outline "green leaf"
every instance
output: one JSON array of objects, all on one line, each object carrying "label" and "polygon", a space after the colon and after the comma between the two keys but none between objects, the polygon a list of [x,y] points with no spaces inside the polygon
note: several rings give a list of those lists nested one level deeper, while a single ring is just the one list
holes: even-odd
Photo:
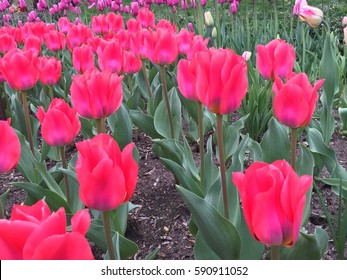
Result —
[{"label": "green leaf", "polygon": [[[304,146],[300,143],[301,155],[297,160],[296,163],[296,171],[299,176],[306,175],[314,176],[313,175],[314,165],[314,159],[312,154],[309,149]],[[313,188],[312,187],[307,191],[306,196],[306,202],[302,221],[302,225],[305,225],[310,215],[310,208]]]},{"label": "green leaf", "polygon": [[26,190],[30,195],[36,199],[36,201],[43,199],[46,201],[52,211],[57,211],[60,207],[64,207],[66,212],[67,213],[71,213],[71,210],[68,204],[66,203],[65,198],[60,196],[60,195],[53,191],[43,188],[39,185],[34,183],[24,182],[14,182],[10,184],[13,185],[19,188]]},{"label": "green leaf", "polygon": [[7,204],[7,198],[10,191],[10,189],[8,189],[8,190],[4,192],[4,193],[0,195],[0,210],[1,216],[4,216],[6,204]]},{"label": "green leaf", "polygon": [[[137,253],[139,249],[137,245],[137,244],[121,235],[117,232],[116,232],[112,238],[114,249],[117,257],[119,255],[121,260],[125,260],[129,258]],[[107,251],[104,257],[105,260],[109,260],[109,252]]]},{"label": "green leaf", "polygon": [[194,252],[194,258],[197,260],[221,260],[221,259],[209,246],[205,240],[200,233],[201,232],[198,232],[195,239]]},{"label": "green leaf", "polygon": [[177,185],[178,192],[179,191],[191,212],[194,217],[194,221],[197,225],[202,236],[211,249],[216,253],[216,255],[222,259],[239,259],[240,255],[240,237],[236,229],[231,222],[222,217],[215,207],[208,203],[203,199],[189,191]]},{"label": "green leaf", "polygon": [[118,110],[113,114],[109,117],[107,119],[109,125],[111,129],[113,136],[113,137],[119,145],[120,149],[122,150],[128,143],[132,142],[132,122],[129,115],[128,111],[124,104],[122,104]]},{"label": "green leaf", "polygon": [[157,255],[160,250],[160,247],[157,247],[157,248],[148,254],[145,258],[145,260],[155,260]]},{"label": "green leaf", "polygon": [[279,159],[285,159],[289,162],[290,149],[290,145],[288,133],[288,129],[274,118],[271,118],[268,124],[268,129],[264,135],[264,137],[261,143],[261,147],[263,152],[263,160],[268,163],[271,163]]},{"label": "green leaf", "polygon": [[84,137],[85,138],[89,139],[94,137],[95,136],[93,128],[94,128],[93,123],[91,120],[81,117],[79,117],[81,124],[81,132]]},{"label": "green leaf", "polygon": [[[162,100],[158,106],[155,112],[154,117],[154,126],[156,130],[160,134],[164,137],[169,139],[171,138],[171,134],[169,122],[169,118],[165,100]],[[177,139],[179,138],[182,132],[181,108],[181,103],[177,95],[176,89],[172,88],[169,93],[169,100],[171,111],[172,122],[174,133],[174,138]]]},{"label": "green leaf", "polygon": [[54,192],[58,194],[60,196],[65,198],[65,196],[63,192],[57,183],[49,172],[47,171],[46,166],[36,161],[35,163],[35,167],[36,169],[39,173],[41,177],[44,181],[49,189]]},{"label": "green leaf", "polygon": [[297,241],[292,248],[283,248],[280,253],[280,259],[287,260],[319,260],[322,256],[326,250],[328,245],[328,235],[326,231],[320,228],[316,228],[316,229],[314,234],[307,234],[300,231],[299,237]]},{"label": "green leaf", "polygon": [[138,128],[153,139],[161,139],[163,138],[156,130],[154,126],[154,121],[153,117],[147,115],[142,112],[135,110],[130,110],[130,115],[133,122]]},{"label": "green leaf", "polygon": [[213,159],[212,144],[212,136],[210,136],[207,142],[206,147],[206,151],[204,159],[205,169],[204,189],[204,192],[207,193],[213,184],[218,180],[219,176],[219,170],[214,163]]}]

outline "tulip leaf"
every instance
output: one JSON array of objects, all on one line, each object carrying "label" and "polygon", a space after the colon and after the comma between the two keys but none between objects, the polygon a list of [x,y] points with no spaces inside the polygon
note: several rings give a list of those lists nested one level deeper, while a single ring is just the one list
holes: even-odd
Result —
[{"label": "tulip leaf", "polygon": [[214,183],[218,180],[219,176],[219,170],[214,163],[213,159],[212,144],[212,137],[211,135],[207,141],[205,157],[204,158],[205,171],[204,186],[204,193],[206,194]]},{"label": "tulip leaf", "polygon": [[[181,108],[181,103],[177,95],[176,89],[172,88],[168,93],[169,97],[169,102],[171,109],[171,113],[173,129],[173,134],[174,139],[178,139],[180,136],[182,131]],[[160,134],[166,138],[171,139],[171,133],[170,129],[168,112],[165,100],[162,100],[158,106],[155,112],[154,117],[154,125],[159,134]]]},{"label": "tulip leaf", "polygon": [[261,142],[261,146],[263,153],[263,160],[268,163],[271,163],[279,159],[285,159],[289,162],[290,148],[290,144],[288,134],[288,129],[274,118],[271,118],[268,124],[268,129],[264,135],[263,139]]},{"label": "tulip leaf", "polygon": [[316,228],[316,229],[314,234],[308,234],[301,232],[299,233],[299,237],[297,241],[292,248],[283,248],[280,253],[280,258],[286,260],[319,260],[322,256],[326,250],[328,245],[328,234],[324,229],[320,228]]},{"label": "tulip leaf", "polygon": [[3,218],[5,212],[5,208],[7,203],[7,198],[10,191],[10,189],[8,189],[8,190],[4,192],[4,193],[0,195],[0,213],[2,214],[0,214]]},{"label": "tulip leaf", "polygon": [[[314,159],[312,154],[309,149],[304,146],[300,143],[301,155],[297,160],[296,165],[296,171],[299,176],[306,175],[314,176],[313,175],[314,163]],[[311,187],[306,193],[306,202],[302,221],[302,225],[305,225],[310,215],[310,209],[313,188]]]},{"label": "tulip leaf", "polygon": [[221,260],[221,259],[209,246],[205,240],[202,236],[200,232],[198,232],[195,239],[194,252],[194,258],[197,260]]},{"label": "tulip leaf", "polygon": [[161,101],[163,100],[162,95],[162,85],[160,84],[156,86],[153,92],[152,98],[149,101],[147,105],[147,112],[149,116],[154,117],[156,111]]},{"label": "tulip leaf", "polygon": [[194,222],[199,227],[199,232],[205,240],[208,245],[220,259],[239,259],[241,247],[240,246],[241,241],[238,232],[232,223],[219,214],[216,208],[203,199],[191,192],[177,185],[177,188],[186,204],[187,204],[194,217]]},{"label": "tulip leaf", "polygon": [[153,117],[147,115],[142,112],[135,110],[130,110],[130,115],[133,122],[138,128],[153,139],[159,139],[163,138],[156,130],[154,126],[154,121]]},{"label": "tulip leaf", "polygon": [[[140,70],[139,72],[134,75],[136,85],[138,85],[138,88],[144,98],[149,99],[149,95],[144,75],[143,70]],[[135,90],[135,87],[134,88]]]},{"label": "tulip leaf", "polygon": [[81,124],[81,132],[84,137],[84,138],[89,139],[95,137],[93,129],[94,127],[92,121],[88,119],[81,117],[79,117]]},{"label": "tulip leaf", "polygon": [[332,177],[347,179],[347,172],[341,165],[337,160],[335,151],[329,146],[324,143],[323,137],[321,133],[316,129],[312,128],[308,128],[307,136],[307,140],[309,144],[310,149],[313,154],[315,158],[315,162],[319,161],[319,160],[323,162],[331,176]]},{"label": "tulip leaf", "polygon": [[67,213],[71,213],[71,210],[69,206],[66,202],[64,197],[62,197],[58,194],[55,192],[44,188],[39,185],[34,183],[24,182],[12,182],[14,183],[10,183],[10,184],[27,191],[32,197],[36,199],[36,201],[43,199],[46,201],[52,211],[57,211],[60,207],[64,207],[66,212]]},{"label": "tulip leaf", "polygon": [[118,110],[110,116],[107,119],[109,125],[112,132],[113,138],[115,139],[119,146],[121,150],[129,143],[132,142],[132,123],[127,109],[123,103]]},{"label": "tulip leaf", "polygon": [[324,179],[319,179],[323,182],[328,185],[332,186],[332,188],[336,195],[339,195],[340,187],[341,189],[341,194],[344,199],[347,199],[347,181],[346,179],[336,178],[328,178]]},{"label": "tulip leaf", "polygon": [[145,260],[155,260],[157,255],[160,250],[160,247],[157,247],[157,248],[148,254],[145,258]]}]

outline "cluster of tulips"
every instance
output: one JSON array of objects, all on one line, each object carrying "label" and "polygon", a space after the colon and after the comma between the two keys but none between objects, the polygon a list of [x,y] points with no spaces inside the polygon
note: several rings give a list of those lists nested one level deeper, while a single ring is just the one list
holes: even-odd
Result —
[{"label": "cluster of tulips", "polygon": [[[248,91],[247,62],[248,55],[239,55],[230,49],[208,47],[208,40],[185,29],[178,31],[168,20],[160,20],[156,24],[154,14],[146,7],[138,11],[137,18],[128,20],[125,25],[121,15],[112,12],[92,18],[90,27],[81,23],[74,24],[64,17],[59,19],[58,26],[41,23],[27,23],[20,27],[4,27],[0,29],[0,82],[5,82],[20,95],[26,120],[29,116],[26,96],[38,81],[50,88],[59,82],[64,66],[59,58],[66,47],[71,55],[74,72],[67,100],[55,97],[51,91],[51,102],[46,111],[42,106],[37,108],[36,116],[41,125],[41,134],[44,141],[51,146],[60,147],[64,159],[64,147],[74,141],[81,128],[80,117],[95,120],[97,136],[77,143],[78,157],[75,170],[80,188],[80,199],[86,207],[98,210],[103,213],[105,232],[110,258],[115,258],[108,220],[109,212],[130,200],[135,190],[138,174],[138,165],[133,156],[134,143],[130,143],[121,150],[118,144],[106,131],[105,120],[121,107],[123,99],[123,76],[130,77],[141,70],[147,76],[146,61],[159,65],[171,132],[171,139],[175,138],[170,111],[169,94],[165,89],[165,69],[178,60],[177,69],[178,88],[184,97],[202,106],[216,115],[222,191],[224,204],[224,216],[228,219],[226,180],[232,180],[240,194],[246,223],[254,239],[271,246],[292,246],[297,241],[306,200],[306,193],[312,185],[312,175],[299,176],[295,171],[296,130],[309,124],[315,109],[319,89],[325,80],[318,80],[312,86],[306,74],[293,72],[296,56],[293,46],[280,39],[275,39],[265,45],[257,45],[257,69],[264,78],[272,82],[274,116],[292,131],[292,156],[290,164],[285,160],[278,160],[272,163],[255,162],[244,172],[233,172],[232,178],[226,178],[222,126],[223,116],[235,111],[239,108]],[[71,232],[66,232],[66,219],[63,207],[53,214],[43,199],[31,206],[15,206],[10,220],[0,219],[0,259],[93,259],[90,248],[85,236],[91,220],[87,209],[74,213],[71,222]],[[0,174],[14,169],[20,158],[22,148],[9,119],[0,122],[2,134],[0,141]],[[30,121],[26,121],[27,137],[33,155],[36,151],[31,136]],[[68,204],[70,192],[67,179],[64,186]],[[53,53],[51,57],[41,55],[45,46],[46,53]],[[301,10],[296,5],[297,15],[302,16]],[[21,232],[21,237],[15,236],[13,232]],[[152,95],[151,90],[147,87],[149,99]],[[312,23],[312,18],[301,18]],[[131,89],[131,78],[127,85]]]}]

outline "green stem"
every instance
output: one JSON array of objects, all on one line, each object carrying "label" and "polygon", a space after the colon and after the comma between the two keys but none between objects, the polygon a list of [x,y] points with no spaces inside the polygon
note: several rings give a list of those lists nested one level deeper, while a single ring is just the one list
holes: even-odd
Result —
[{"label": "green stem", "polygon": [[108,252],[109,252],[110,260],[116,260],[115,251],[113,245],[112,238],[112,234],[110,222],[109,212],[107,210],[106,212],[102,212],[104,227],[105,234],[107,246]]},{"label": "green stem", "polygon": [[4,207],[2,202],[0,199],[0,219],[5,219],[4,211]]},{"label": "green stem", "polygon": [[246,31],[247,37],[246,46],[246,50],[250,50],[250,32],[249,15],[248,4],[248,0],[245,1],[246,9]]},{"label": "green stem", "polygon": [[[64,177],[65,189],[66,194],[67,202],[69,206],[71,205],[71,201],[69,185],[68,181],[68,177],[66,173],[64,173]],[[65,150],[64,146],[60,147],[59,148],[62,161],[62,166],[65,170],[66,169],[68,168],[67,163],[65,152]]]},{"label": "green stem", "polygon": [[280,246],[271,246],[271,259],[274,260],[280,260],[280,253],[279,255],[280,250]]},{"label": "green stem", "polygon": [[278,33],[278,13],[277,4],[277,0],[273,0],[274,11],[275,23],[275,27],[274,38],[276,38]]},{"label": "green stem", "polygon": [[96,126],[98,134],[103,133],[105,133],[106,129],[105,128],[105,118],[100,118],[102,119],[98,119],[94,120],[96,121]]},{"label": "green stem", "polygon": [[34,155],[34,148],[32,136],[32,132],[30,122],[30,120],[28,106],[26,93],[23,91],[21,91],[21,95],[22,99],[23,109],[27,134],[29,145],[32,152]]},{"label": "green stem", "polygon": [[302,27],[301,31],[302,43],[302,68],[301,72],[305,72],[305,68],[306,52],[306,48],[305,31],[305,25],[303,24],[301,24],[301,29]]},{"label": "green stem", "polygon": [[198,34],[202,36],[203,36],[203,12],[201,4],[201,1],[197,0],[199,1],[196,1],[196,5],[197,21],[197,26]]},{"label": "green stem", "polygon": [[151,88],[148,77],[146,68],[145,63],[145,61],[143,61],[142,65],[142,69],[144,76],[147,89],[148,93],[150,98],[152,98],[152,93]]},{"label": "green stem", "polygon": [[214,0],[215,15],[215,19],[216,25],[215,24],[217,31],[217,48],[218,48],[222,47],[221,34],[220,18],[219,13],[218,0]]},{"label": "green stem", "polygon": [[51,101],[54,99],[53,86],[49,86],[49,93]]},{"label": "green stem", "polygon": [[133,94],[133,89],[131,75],[129,74],[127,75],[128,85],[131,97]]},{"label": "green stem", "polygon": [[[290,32],[289,34],[291,38],[293,38],[292,33],[293,35],[293,24],[294,16],[292,15],[292,11],[290,10],[289,9],[290,13],[289,11],[290,21]],[[291,0],[291,6],[289,7],[294,7],[295,3],[294,0]]]},{"label": "green stem", "polygon": [[294,171],[295,171],[296,167],[296,154],[297,136],[297,129],[295,128],[291,128],[291,165]]},{"label": "green stem", "polygon": [[170,104],[168,90],[167,92],[167,87],[165,75],[165,70],[163,65],[160,65],[160,74],[163,87],[163,90],[164,98],[167,110],[169,120],[170,134],[170,138],[173,139],[174,139],[174,132],[172,116]]},{"label": "green stem", "polygon": [[222,193],[223,197],[224,215],[226,219],[229,219],[228,198],[227,188],[226,183],[226,170],[225,159],[223,141],[223,115],[216,113],[217,133],[218,147],[219,153],[220,167],[221,181]]},{"label": "green stem", "polygon": [[198,122],[199,142],[200,162],[200,187],[203,193],[204,193],[205,169],[204,159],[205,153],[204,142],[203,123],[203,106],[201,102],[198,102]]}]

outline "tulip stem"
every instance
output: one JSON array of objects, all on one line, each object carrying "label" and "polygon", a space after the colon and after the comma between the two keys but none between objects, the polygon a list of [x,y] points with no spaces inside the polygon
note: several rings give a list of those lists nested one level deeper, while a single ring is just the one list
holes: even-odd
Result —
[{"label": "tulip stem", "polygon": [[219,156],[220,165],[221,183],[223,199],[224,213],[225,219],[229,219],[228,198],[227,188],[226,183],[226,170],[225,159],[223,141],[223,117],[222,115],[217,113],[216,115],[217,133],[218,144]]},{"label": "tulip stem", "polygon": [[306,25],[302,24],[301,25],[302,30],[301,28],[302,42],[302,68],[301,72],[305,72],[305,68],[306,52],[306,48],[305,31],[305,26]]},{"label": "tulip stem", "polygon": [[215,15],[215,19],[216,25],[215,24],[217,31],[217,48],[221,48],[222,47],[221,34],[220,18],[219,13],[218,1],[216,0],[214,0]]},{"label": "tulip stem", "polygon": [[112,240],[112,235],[110,221],[109,212],[107,211],[103,212],[102,212],[104,227],[105,234],[107,246],[108,252],[109,252],[110,260],[116,260],[116,258]]},{"label": "tulip stem", "polygon": [[52,102],[53,98],[54,100],[53,86],[49,86],[49,94]]},{"label": "tulip stem", "polygon": [[271,246],[271,259],[274,260],[280,260],[280,246]]},{"label": "tulip stem", "polygon": [[203,36],[203,12],[202,8],[201,3],[200,1],[196,1],[196,6],[197,20],[197,24],[198,34],[202,36]]},{"label": "tulip stem", "polygon": [[[64,173],[64,177],[65,189],[67,202],[70,207],[71,205],[71,201],[69,185],[68,181],[68,177],[66,173]],[[65,170],[66,169],[68,168],[67,163],[65,152],[65,150],[64,146],[60,147],[59,148],[62,162],[62,166]]]},{"label": "tulip stem", "polygon": [[148,77],[146,68],[145,61],[142,64],[142,69],[144,76],[147,89],[149,96],[149,98],[152,98],[151,86],[150,85]]},{"label": "tulip stem", "polygon": [[203,106],[201,102],[198,102],[198,122],[199,142],[200,162],[200,188],[203,193],[204,193],[204,187],[205,169],[204,159],[205,153],[204,142],[203,123]]},{"label": "tulip stem", "polygon": [[160,73],[163,89],[164,98],[167,109],[168,116],[169,120],[170,134],[170,138],[173,139],[174,139],[174,132],[172,116],[170,104],[168,90],[167,92],[167,87],[165,75],[165,70],[163,65],[160,65]]},{"label": "tulip stem", "polygon": [[26,93],[23,91],[21,91],[21,95],[22,99],[23,109],[25,121],[26,128],[27,132],[27,136],[30,148],[30,149],[34,155],[34,148],[32,136],[32,132],[30,122],[30,120],[28,106]]},{"label": "tulip stem", "polygon": [[133,89],[131,75],[129,74],[127,75],[128,85],[131,97],[133,94]]},{"label": "tulip stem", "polygon": [[2,202],[0,198],[0,219],[5,219],[4,211],[4,207]]},{"label": "tulip stem", "polygon": [[94,120],[96,121],[96,126],[98,134],[103,133],[105,133],[105,118],[100,118],[102,119],[98,119]]},{"label": "tulip stem", "polygon": [[296,154],[297,136],[297,129],[295,128],[291,128],[291,162],[290,162],[293,169],[295,172],[296,166]]}]

